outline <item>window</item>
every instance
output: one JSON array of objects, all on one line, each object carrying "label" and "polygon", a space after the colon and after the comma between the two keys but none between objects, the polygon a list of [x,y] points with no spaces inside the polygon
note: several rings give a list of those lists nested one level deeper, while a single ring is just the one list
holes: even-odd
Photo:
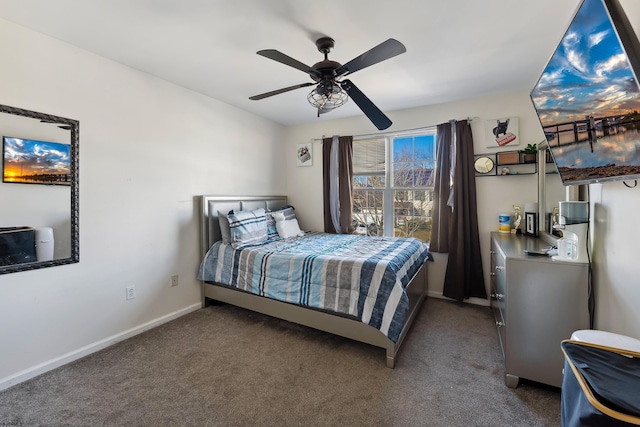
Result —
[{"label": "window", "polygon": [[356,233],[381,236],[415,237],[428,242],[431,234],[431,216],[433,201],[433,184],[431,180],[433,169],[435,165],[435,147],[436,135],[434,126],[432,131],[422,132],[418,134],[404,134],[357,140],[353,143],[354,195],[353,221]]}]

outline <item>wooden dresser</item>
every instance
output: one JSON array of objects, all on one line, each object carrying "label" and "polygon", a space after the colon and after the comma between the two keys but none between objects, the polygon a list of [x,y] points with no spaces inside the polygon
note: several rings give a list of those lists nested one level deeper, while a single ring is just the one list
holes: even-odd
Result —
[{"label": "wooden dresser", "polygon": [[537,238],[493,232],[491,236],[491,306],[494,314],[505,363],[505,382],[508,387],[516,388],[521,377],[560,388],[562,381],[563,357],[560,347],[561,340],[568,339],[575,330],[589,329],[588,294],[588,284],[589,264],[557,261],[547,257],[526,255],[523,250],[539,250],[550,245]]}]

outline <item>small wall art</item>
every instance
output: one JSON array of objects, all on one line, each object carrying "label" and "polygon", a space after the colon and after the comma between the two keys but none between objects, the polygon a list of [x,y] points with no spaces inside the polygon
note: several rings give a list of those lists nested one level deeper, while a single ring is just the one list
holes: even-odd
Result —
[{"label": "small wall art", "polygon": [[313,162],[313,147],[312,143],[306,143],[304,144],[297,144],[297,153],[296,151],[297,159],[296,157],[297,166],[312,166]]},{"label": "small wall art", "polygon": [[488,147],[496,147],[514,146],[519,145],[519,125],[517,117],[509,117],[505,118],[499,118],[485,121],[485,135]]},{"label": "small wall art", "polygon": [[537,236],[538,225],[537,220],[537,214],[535,213],[529,212],[525,212],[525,234],[531,236]]}]

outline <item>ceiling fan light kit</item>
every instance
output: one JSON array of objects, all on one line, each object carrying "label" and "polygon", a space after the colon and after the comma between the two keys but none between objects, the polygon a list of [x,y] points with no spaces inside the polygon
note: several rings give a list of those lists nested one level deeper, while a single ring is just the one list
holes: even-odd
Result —
[{"label": "ceiling fan light kit", "polygon": [[333,83],[326,85],[321,83],[308,94],[307,98],[309,102],[313,107],[318,109],[318,115],[325,113],[342,105],[348,100],[348,96],[344,90],[337,84]]},{"label": "ceiling fan light kit", "polygon": [[300,88],[316,85],[307,98],[311,105],[317,109],[319,115],[330,111],[343,105],[350,97],[379,130],[387,129],[392,123],[372,101],[349,80],[342,80],[342,77],[406,52],[405,45],[394,39],[389,39],[343,65],[339,63],[328,59],[328,54],[335,45],[334,40],[329,37],[321,37],[316,42],[316,47],[324,56],[324,60],[317,63],[310,67],[276,50],[272,49],[258,51],[257,54],[295,68],[308,74],[315,83],[304,83],[268,92],[250,97],[251,100],[258,100]]}]

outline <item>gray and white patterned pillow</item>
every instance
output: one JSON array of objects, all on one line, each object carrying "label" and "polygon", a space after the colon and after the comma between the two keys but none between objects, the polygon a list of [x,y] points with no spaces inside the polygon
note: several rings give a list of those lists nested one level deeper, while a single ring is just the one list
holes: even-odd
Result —
[{"label": "gray and white patterned pillow", "polygon": [[255,210],[230,213],[227,215],[231,234],[231,241],[234,248],[250,244],[262,243],[268,239],[267,230],[266,212],[264,208],[260,208]]}]

